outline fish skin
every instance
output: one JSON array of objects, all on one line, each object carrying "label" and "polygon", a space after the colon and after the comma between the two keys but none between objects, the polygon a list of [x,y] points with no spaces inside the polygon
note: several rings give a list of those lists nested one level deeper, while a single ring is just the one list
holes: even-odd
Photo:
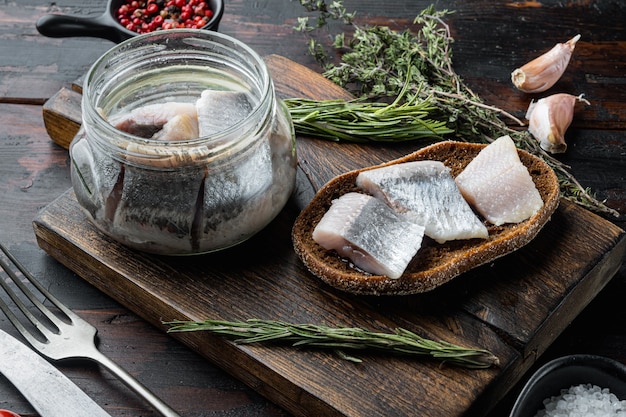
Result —
[{"label": "fish skin", "polygon": [[383,202],[371,196],[359,193],[352,192],[346,194],[335,200],[313,231],[313,240],[328,250],[336,250],[341,256],[349,259],[359,268],[376,275],[384,275],[393,279],[400,278],[406,268],[421,246],[424,228],[420,225],[416,224],[397,214]]},{"label": "fish skin", "polygon": [[543,201],[527,169],[520,161],[516,146],[510,136],[506,135],[497,139],[482,150],[465,168],[455,179],[458,186],[466,200],[488,221],[497,226],[507,223],[518,223],[532,217],[543,205]]},{"label": "fish skin", "polygon": [[402,163],[360,172],[356,180],[358,187],[384,201],[398,212],[402,213],[409,218],[425,227],[425,234],[440,244],[450,240],[478,238],[484,239],[488,237],[488,230],[464,199],[452,177],[449,169],[441,161],[431,161],[427,160]]},{"label": "fish skin", "polygon": [[124,115],[117,115],[110,118],[110,123],[118,129],[140,137],[149,138],[162,128],[167,122],[177,116],[185,114],[194,119],[197,119],[197,113],[195,103],[175,102],[166,102],[164,103],[155,103],[139,107]]}]

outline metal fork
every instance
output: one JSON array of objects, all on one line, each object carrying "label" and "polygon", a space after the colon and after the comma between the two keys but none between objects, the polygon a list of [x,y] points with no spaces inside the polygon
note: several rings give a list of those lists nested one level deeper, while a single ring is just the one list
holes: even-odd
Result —
[{"label": "metal fork", "polygon": [[5,279],[0,279],[0,285],[36,330],[27,328],[4,300],[0,299],[0,307],[7,317],[30,344],[36,350],[46,357],[55,361],[65,359],[87,359],[97,362],[106,368],[130,388],[143,398],[162,415],[168,417],[181,417],[177,413],[121,367],[98,350],[95,338],[97,333],[97,329],[74,313],[59,301],[36,280],[32,275],[1,243],[0,248],[6,257],[36,289],[62,313],[63,319],[43,304],[18,276],[15,271],[5,260],[0,257],[0,266],[24,295],[47,319],[48,323],[40,318],[35,316],[22,300]]}]

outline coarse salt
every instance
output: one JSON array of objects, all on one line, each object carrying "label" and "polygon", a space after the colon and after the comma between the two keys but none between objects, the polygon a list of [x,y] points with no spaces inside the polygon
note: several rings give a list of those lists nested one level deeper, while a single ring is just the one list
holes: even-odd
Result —
[{"label": "coarse salt", "polygon": [[621,400],[614,394],[609,391],[609,389],[590,384],[582,384],[561,390],[561,395],[546,398],[543,402],[545,408],[538,412],[534,417],[626,417],[626,400]]}]

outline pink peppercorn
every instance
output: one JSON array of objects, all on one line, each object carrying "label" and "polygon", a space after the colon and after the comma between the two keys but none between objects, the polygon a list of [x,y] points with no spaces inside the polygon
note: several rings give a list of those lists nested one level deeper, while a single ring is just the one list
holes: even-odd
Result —
[{"label": "pink peppercorn", "polygon": [[151,15],[154,14],[158,13],[160,11],[158,5],[155,3],[149,3],[146,8],[146,12]]},{"label": "pink peppercorn", "polygon": [[197,0],[128,0],[118,8],[116,15],[121,25],[132,31],[139,33],[146,33],[154,31],[174,28],[178,27],[197,28],[203,27],[209,19],[213,16],[213,12],[205,1]]}]

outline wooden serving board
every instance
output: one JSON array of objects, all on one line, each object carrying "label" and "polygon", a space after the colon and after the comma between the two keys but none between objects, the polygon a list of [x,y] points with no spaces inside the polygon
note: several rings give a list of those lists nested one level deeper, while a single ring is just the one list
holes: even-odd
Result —
[{"label": "wooden serving board", "polygon": [[[565,200],[533,242],[510,255],[465,274],[431,292],[413,296],[389,297],[354,296],[331,288],[310,274],[295,255],[290,238],[291,227],[298,213],[319,187],[342,172],[394,159],[425,145],[421,143],[397,145],[359,145],[298,138],[300,177],[294,198],[271,225],[245,244],[216,254],[188,257],[153,256],[128,249],[103,235],[87,221],[70,189],[42,210],[33,222],[39,246],[83,278],[164,331],[162,320],[183,319],[200,320],[208,318],[234,320],[257,318],[345,326],[356,326],[384,332],[402,326],[426,337],[489,350],[499,357],[500,366],[482,371],[442,365],[436,361],[362,353],[362,364],[347,362],[329,352],[305,350],[286,346],[240,345],[204,332],[176,333],[171,334],[281,406],[297,416],[480,416],[497,403],[542,353],[618,271],[626,252],[626,233],[613,224]],[[308,69],[275,55],[266,58],[281,96],[323,98],[348,97],[345,92]],[[44,117],[53,141],[67,147],[67,125],[80,126],[80,89],[64,91],[48,103]]]}]

